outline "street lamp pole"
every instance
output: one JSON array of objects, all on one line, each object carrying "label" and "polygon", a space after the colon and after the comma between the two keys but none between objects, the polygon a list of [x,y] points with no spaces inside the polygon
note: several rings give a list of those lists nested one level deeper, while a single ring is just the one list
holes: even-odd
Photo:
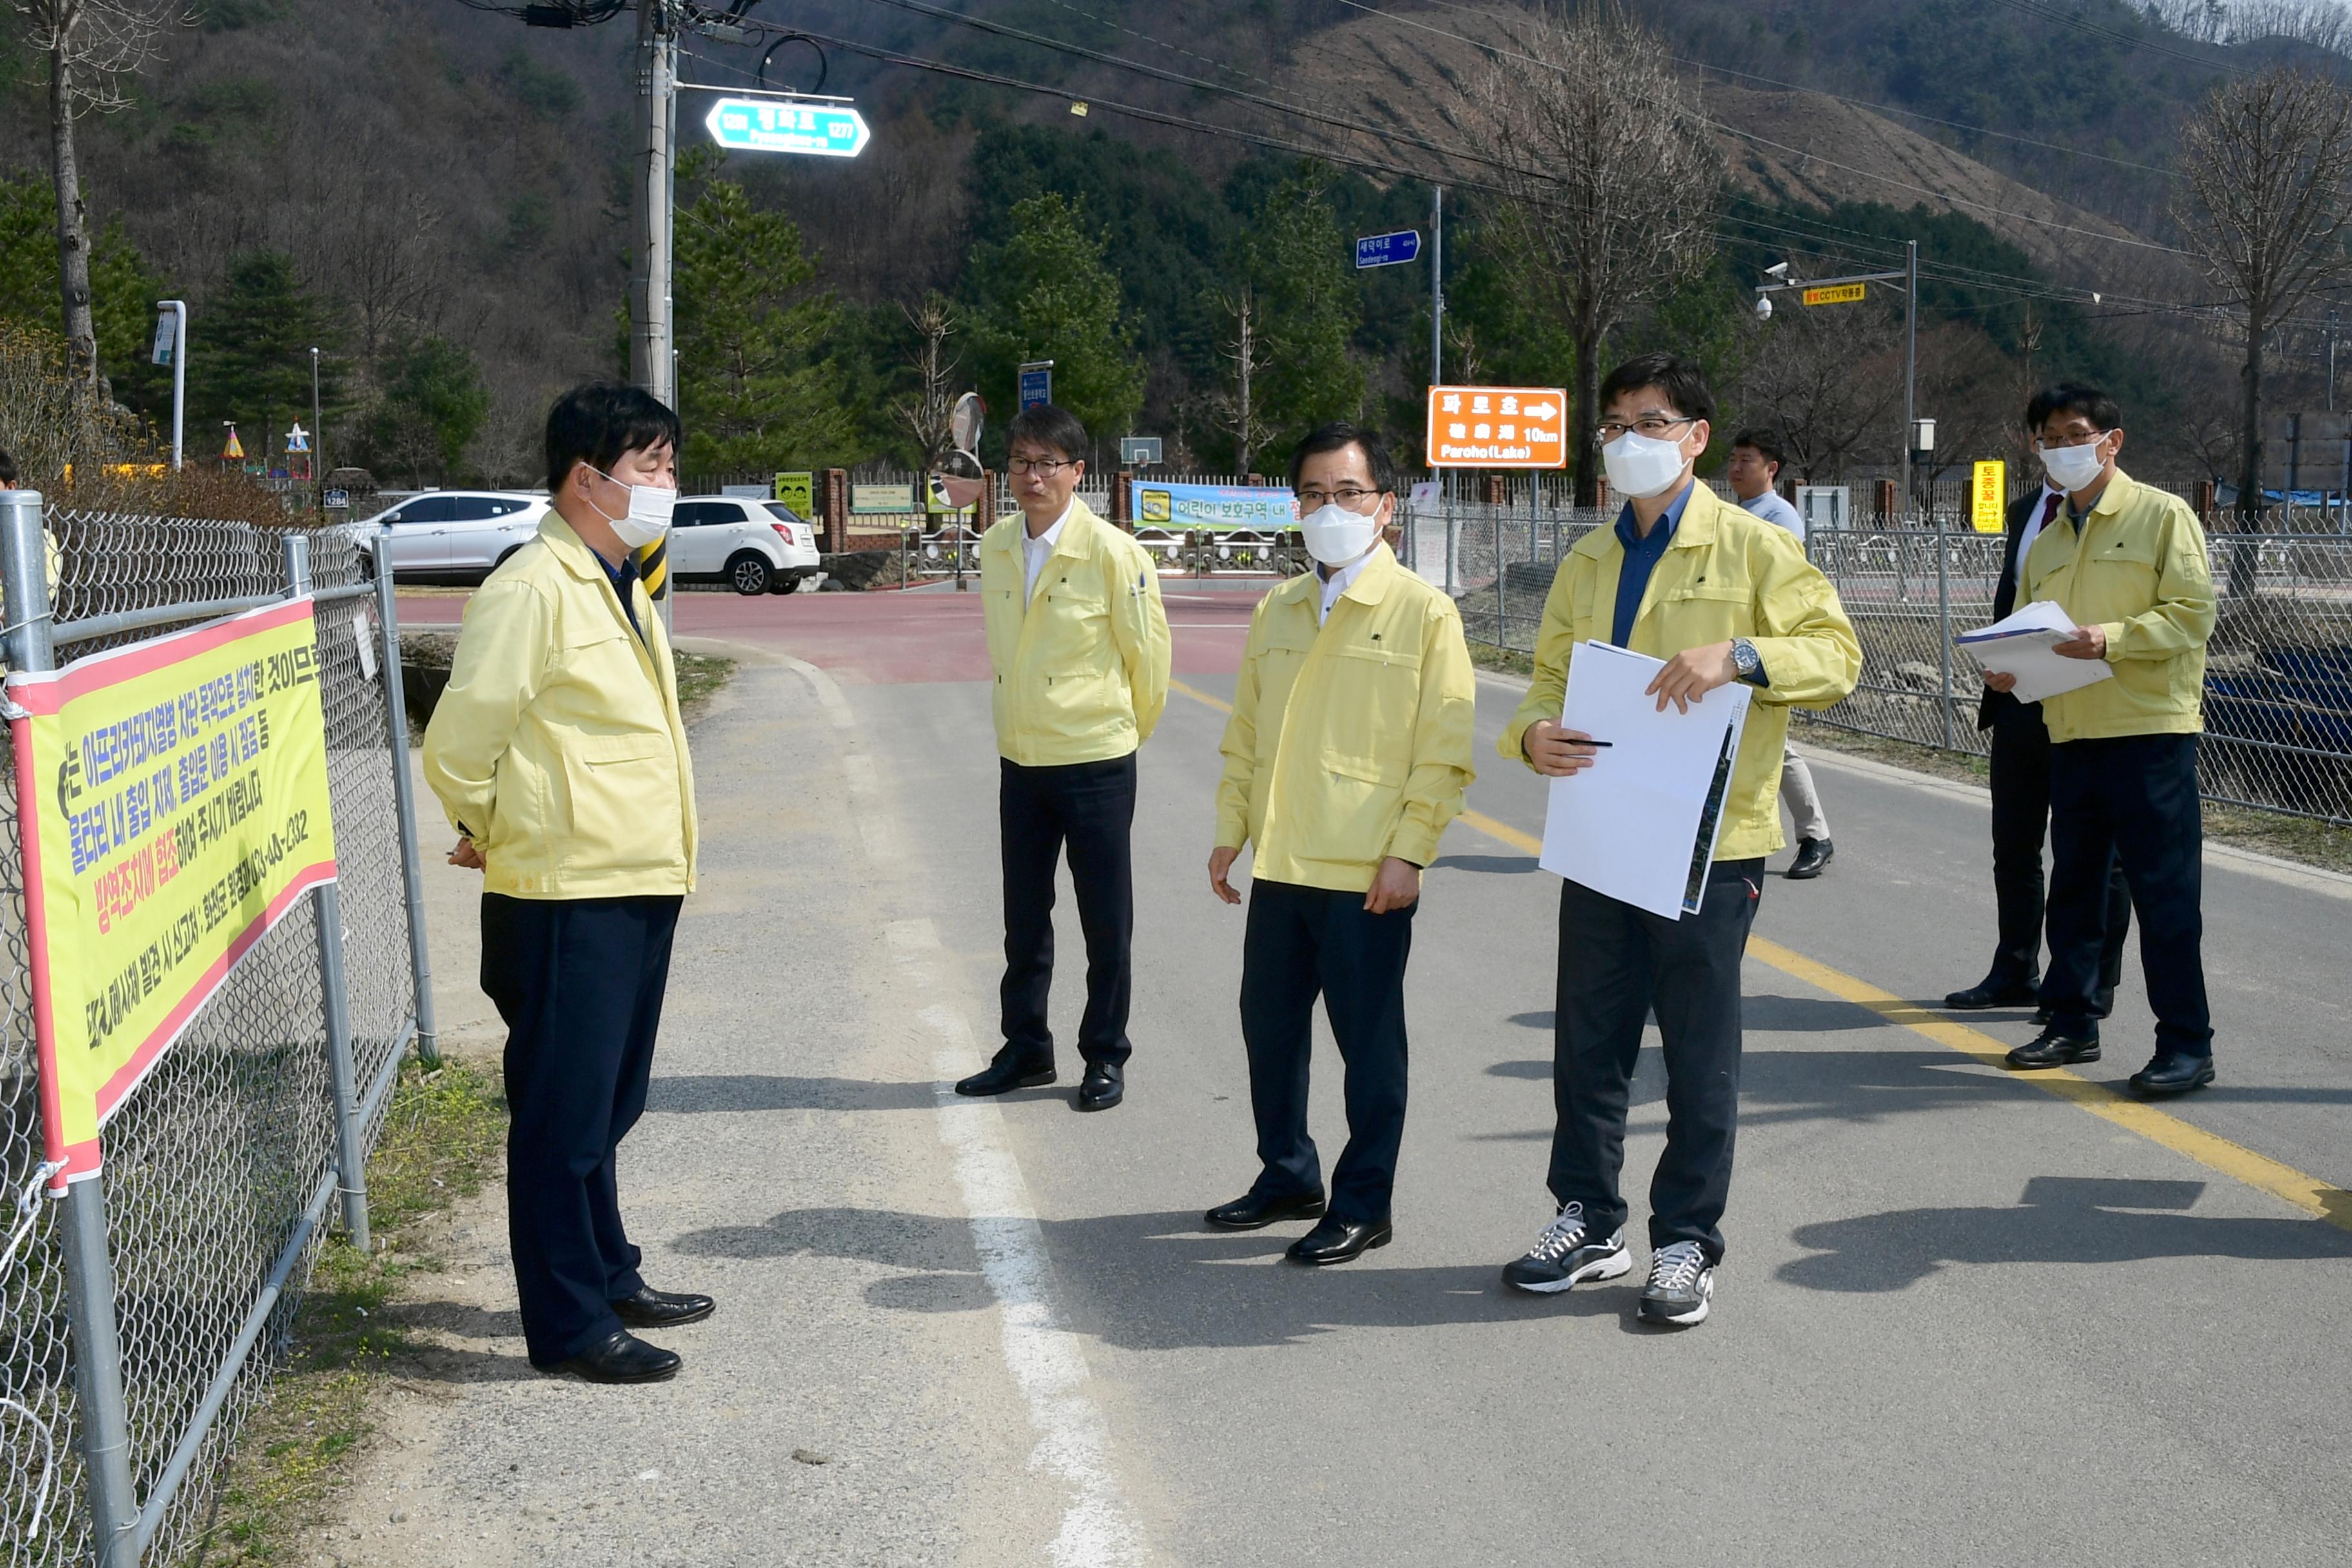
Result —
[{"label": "street lamp pole", "polygon": [[311,437],[311,452],[313,470],[314,502],[323,512],[323,433],[320,414],[320,350],[313,345],[310,350],[312,371],[313,428]]},{"label": "street lamp pole", "polygon": [[[1906,509],[1911,505],[1912,450],[1916,428],[1916,390],[1917,270],[1917,241],[1907,240],[1905,268],[1816,279],[1798,279],[1786,277],[1787,262],[1767,271],[1774,280],[1755,285],[1758,316],[1768,320],[1772,313],[1771,294],[1797,290],[1801,300],[1811,291],[1833,289],[1844,285],[1884,283],[1900,288],[1906,296],[1906,325],[1904,420],[1899,454],[1902,503]],[[1860,291],[1818,301],[1822,305],[1855,302],[1864,297]]]}]

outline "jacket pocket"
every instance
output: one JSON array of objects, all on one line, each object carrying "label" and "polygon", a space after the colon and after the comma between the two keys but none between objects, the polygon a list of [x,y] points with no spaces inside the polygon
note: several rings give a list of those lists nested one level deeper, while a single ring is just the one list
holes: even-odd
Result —
[{"label": "jacket pocket", "polygon": [[1340,766],[1381,768],[1380,758],[1410,754],[1420,703],[1422,672],[1418,650],[1391,653],[1351,644],[1332,650],[1318,718],[1322,756],[1341,759]]},{"label": "jacket pocket", "polygon": [[1741,584],[1691,583],[1661,594],[1654,603],[1664,645],[1675,650],[1753,635],[1753,587]]},{"label": "jacket pocket", "polygon": [[566,738],[561,749],[566,791],[565,834],[557,857],[563,866],[589,870],[670,865],[682,855],[682,832],[677,759],[669,736],[645,731],[614,733],[579,732]]},{"label": "jacket pocket", "polygon": [[1368,757],[1328,753],[1319,759],[1315,784],[1307,799],[1292,802],[1292,810],[1306,818],[1298,824],[1301,858],[1314,861],[1375,865],[1381,858],[1399,816],[1406,770]]}]

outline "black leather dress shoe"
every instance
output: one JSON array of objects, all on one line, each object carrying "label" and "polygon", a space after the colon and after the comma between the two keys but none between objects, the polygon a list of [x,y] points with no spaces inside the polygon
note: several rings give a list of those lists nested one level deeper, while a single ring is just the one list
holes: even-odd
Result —
[{"label": "black leather dress shoe", "polygon": [[1123,1068],[1105,1063],[1088,1064],[1075,1099],[1075,1108],[1080,1111],[1097,1111],[1112,1108],[1122,1102],[1124,1090]]},{"label": "black leather dress shoe", "polygon": [[1047,1085],[1055,1081],[1056,1072],[1050,1060],[1043,1064],[1000,1058],[988,1068],[958,1082],[954,1089],[958,1094],[970,1097],[981,1097],[1003,1094],[1016,1089]]},{"label": "black leather dress shoe", "polygon": [[678,1371],[682,1362],[676,1353],[647,1343],[624,1330],[614,1331],[608,1339],[551,1368],[542,1369],[555,1373],[571,1373],[591,1382],[604,1384],[635,1384],[667,1380]]},{"label": "black leather dress shoe", "polygon": [[1309,1233],[1286,1249],[1286,1257],[1296,1262],[1315,1267],[1349,1262],[1370,1249],[1386,1246],[1392,1238],[1392,1227],[1389,1221],[1369,1222],[1349,1220],[1328,1214]]},{"label": "black leather dress shoe", "polygon": [[2176,1050],[2159,1050],[2141,1070],[2131,1077],[2128,1083],[2134,1090],[2146,1094],[2177,1094],[2199,1089],[2213,1082],[2215,1075],[2210,1056],[2192,1054]]},{"label": "black leather dress shoe", "polygon": [[716,1308],[713,1299],[704,1294],[664,1292],[645,1286],[633,1295],[610,1303],[624,1324],[632,1329],[670,1328],[701,1321],[711,1316]]},{"label": "black leather dress shoe", "polygon": [[2036,1003],[2038,999],[2038,985],[2032,981],[2003,982],[1989,977],[1975,986],[1948,994],[1944,1000],[1945,1007],[1956,1010],[1979,1010],[2000,1006],[2021,1005]]},{"label": "black leather dress shoe", "polygon": [[1827,839],[1800,839],[1794,860],[1784,874],[1787,879],[1811,879],[1819,877],[1834,856],[1833,843]]},{"label": "black leather dress shoe", "polygon": [[1254,1230],[1284,1221],[1322,1217],[1327,1203],[1321,1193],[1271,1196],[1253,1192],[1240,1198],[1206,1211],[1203,1221],[1213,1227],[1233,1230]]},{"label": "black leather dress shoe", "polygon": [[2004,1060],[2009,1068],[2024,1069],[2059,1067],[2099,1061],[2101,1053],[2098,1039],[2066,1035],[2054,1026],[2045,1029],[2030,1044],[2010,1050]]}]

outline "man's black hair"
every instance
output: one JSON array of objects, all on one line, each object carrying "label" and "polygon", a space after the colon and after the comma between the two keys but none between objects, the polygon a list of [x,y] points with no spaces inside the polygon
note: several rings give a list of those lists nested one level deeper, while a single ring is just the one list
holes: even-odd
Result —
[{"label": "man's black hair", "polygon": [[1736,434],[1730,444],[1732,448],[1746,447],[1757,451],[1777,471],[1785,466],[1785,452],[1779,437],[1769,431],[1760,427],[1750,427]]},{"label": "man's black hair", "polygon": [[1612,370],[1599,386],[1598,401],[1602,416],[1620,395],[1653,386],[1660,389],[1674,410],[1685,417],[1712,422],[1716,413],[1716,402],[1697,363],[1670,353],[1657,352],[1633,356]]},{"label": "man's black hair", "polygon": [[1390,494],[1396,489],[1397,477],[1394,464],[1383,442],[1374,431],[1346,421],[1336,421],[1317,426],[1301,440],[1289,460],[1289,482],[1295,491],[1306,460],[1313,456],[1338,451],[1352,445],[1361,447],[1375,490]]},{"label": "man's black hair", "polygon": [[1047,403],[1023,410],[1014,416],[1007,429],[1007,447],[1023,440],[1057,451],[1067,460],[1085,461],[1091,446],[1084,425],[1066,408]]},{"label": "man's black hair", "polygon": [[2061,383],[2047,384],[2035,393],[2026,407],[2024,421],[2028,433],[2038,433],[2053,415],[2078,413],[2103,432],[2118,428],[2124,420],[2117,400],[2103,390],[2086,384]]},{"label": "man's black hair", "polygon": [[677,414],[639,386],[601,381],[578,386],[560,396],[548,412],[545,439],[548,487],[551,495],[560,492],[575,465],[583,462],[608,475],[624,453],[655,449],[667,444],[675,453],[683,442]]},{"label": "man's black hair", "polygon": [[0,483],[13,487],[16,484],[18,478],[18,469],[13,457],[4,450],[0,450]]}]

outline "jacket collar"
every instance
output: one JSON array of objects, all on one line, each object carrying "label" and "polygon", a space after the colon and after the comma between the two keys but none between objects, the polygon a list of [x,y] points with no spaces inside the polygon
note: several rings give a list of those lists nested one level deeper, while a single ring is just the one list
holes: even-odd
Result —
[{"label": "jacket collar", "polygon": [[[1713,543],[1718,532],[1721,514],[1727,506],[1705,481],[1696,479],[1668,549],[1694,548]],[[1568,552],[1598,560],[1622,549],[1612,520],[1610,524],[1589,530]]]},{"label": "jacket collar", "polygon": [[[1339,597],[1370,605],[1381,604],[1389,590],[1394,574],[1401,569],[1392,552],[1384,540],[1377,543],[1356,577]],[[1275,590],[1273,595],[1286,605],[1304,605],[1311,614],[1318,603],[1323,579],[1312,567],[1307,572],[1289,580]]]},{"label": "jacket collar", "polygon": [[540,524],[539,535],[560,563],[575,576],[586,581],[609,581],[609,574],[601,559],[551,505]]},{"label": "jacket collar", "polygon": [[[2105,488],[2086,516],[2091,517],[2112,517],[2121,511],[2137,488],[2137,482],[2117,466]],[[2061,510],[2063,515],[2071,515],[2071,503]]]},{"label": "jacket collar", "polygon": [[[1105,525],[1082,499],[1074,497],[1052,555],[1055,557],[1088,558],[1094,553],[1097,542],[1096,534]],[[1017,559],[1026,537],[1025,514],[1016,511],[1007,520],[1013,524],[995,548]]]}]

